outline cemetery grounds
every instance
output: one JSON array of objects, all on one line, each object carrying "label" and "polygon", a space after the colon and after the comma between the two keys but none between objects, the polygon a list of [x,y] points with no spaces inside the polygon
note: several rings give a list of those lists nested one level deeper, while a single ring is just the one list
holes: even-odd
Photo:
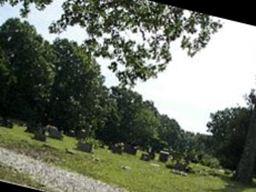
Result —
[{"label": "cemetery grounds", "polygon": [[[158,157],[154,160],[147,162],[140,160],[141,150],[136,155],[122,154],[114,154],[106,148],[96,148],[93,153],[87,153],[75,150],[77,141],[75,138],[64,136],[63,140],[59,140],[48,138],[46,142],[42,142],[32,139],[33,134],[25,132],[25,127],[15,125],[13,129],[8,129],[0,126],[0,147],[38,159],[52,166],[58,167],[64,170],[80,173],[81,174],[114,186],[118,186],[132,192],[181,192],[185,191],[194,192],[206,191],[213,192],[252,192],[256,191],[255,185],[249,186],[243,186],[232,181],[230,175],[226,174],[221,170],[214,169],[197,164],[190,164],[194,172],[187,175],[174,174],[173,170],[167,168],[165,163],[158,162]],[[32,177],[12,168],[0,164],[0,178],[9,181],[42,189],[47,191],[47,187],[38,182],[34,181]]]}]

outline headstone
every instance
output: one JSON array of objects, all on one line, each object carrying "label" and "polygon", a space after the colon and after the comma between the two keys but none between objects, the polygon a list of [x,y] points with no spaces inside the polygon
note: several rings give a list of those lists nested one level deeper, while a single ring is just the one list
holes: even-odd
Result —
[{"label": "headstone", "polygon": [[91,153],[93,151],[93,147],[92,144],[86,143],[79,141],[77,144],[77,149],[78,149],[84,152]]},{"label": "headstone", "polygon": [[46,126],[46,127],[48,134],[48,136],[55,139],[62,140],[63,139],[63,135],[62,132],[57,129],[57,127],[49,125]]},{"label": "headstone", "polygon": [[158,164],[152,163],[149,165],[156,167],[160,167],[160,165]]},{"label": "headstone", "polygon": [[151,159],[149,154],[147,153],[142,153],[141,158],[140,159],[144,161],[150,161]]},{"label": "headstone", "polygon": [[155,152],[156,154],[155,150],[152,149],[154,148],[150,148],[148,149],[148,153],[149,155],[151,160],[154,160],[155,158]]},{"label": "headstone", "polygon": [[120,154],[121,155],[123,151],[124,147],[124,144],[122,143],[118,143],[112,146],[112,153]]},{"label": "headstone", "polygon": [[171,171],[175,174],[177,174],[183,176],[187,176],[188,174],[182,171],[175,170]]},{"label": "headstone", "polygon": [[149,152],[150,159],[153,160],[155,159],[155,152],[151,152],[150,154]]},{"label": "headstone", "polygon": [[38,128],[36,124],[37,123],[29,122],[31,123],[27,123],[26,126],[27,127],[25,131],[26,132],[31,133],[35,133],[36,132]]},{"label": "headstone", "polygon": [[74,130],[69,130],[66,135],[70,137],[75,137],[76,135]]},{"label": "headstone", "polygon": [[190,164],[185,163],[187,162],[182,163],[178,161],[174,166],[174,169],[180,171],[189,173],[187,172],[190,172],[190,168],[191,169],[188,165]]},{"label": "headstone", "polygon": [[45,130],[43,127],[39,127],[34,133],[34,139],[40,141],[45,142],[46,141],[46,137]]},{"label": "headstone", "polygon": [[73,155],[76,153],[72,150],[65,148],[66,153]]},{"label": "headstone", "polygon": [[124,148],[124,152],[132,155],[136,155],[137,151],[137,147],[132,145],[125,145]]},{"label": "headstone", "polygon": [[127,170],[131,170],[131,167],[127,166],[121,166],[122,169]]},{"label": "headstone", "polygon": [[82,129],[78,131],[76,135],[78,140],[82,140],[80,139],[84,140],[87,136],[87,133],[85,129]]},{"label": "headstone", "polygon": [[95,158],[93,159],[95,162],[99,162],[101,160],[99,158]]},{"label": "headstone", "polygon": [[167,162],[169,158],[169,154],[170,156],[169,152],[165,151],[160,151],[159,156],[159,161],[163,162]]}]

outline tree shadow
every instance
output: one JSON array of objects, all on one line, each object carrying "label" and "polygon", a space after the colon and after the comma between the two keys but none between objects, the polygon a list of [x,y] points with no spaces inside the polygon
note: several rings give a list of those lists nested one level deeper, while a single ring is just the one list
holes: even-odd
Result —
[{"label": "tree shadow", "polygon": [[244,185],[237,182],[231,179],[229,176],[219,175],[218,177],[225,182],[225,187],[220,189],[210,189],[209,192],[244,192],[245,190],[255,188],[255,192],[256,190],[256,184],[254,181],[252,184],[248,185]]}]

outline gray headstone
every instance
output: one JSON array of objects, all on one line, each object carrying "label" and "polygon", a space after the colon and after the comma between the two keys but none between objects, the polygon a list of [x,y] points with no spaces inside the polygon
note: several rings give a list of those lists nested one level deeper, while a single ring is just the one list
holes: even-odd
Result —
[{"label": "gray headstone", "polygon": [[62,140],[63,139],[63,135],[62,132],[57,129],[57,127],[49,125],[47,127],[48,136],[52,138]]},{"label": "gray headstone", "polygon": [[140,159],[144,161],[150,161],[151,159],[149,154],[147,153],[142,153],[141,158]]},{"label": "gray headstone", "polygon": [[84,152],[91,153],[93,151],[93,147],[92,144],[86,143],[84,143],[80,141],[77,143],[77,149],[83,151]]},{"label": "gray headstone", "polygon": [[132,145],[125,145],[124,148],[124,152],[132,155],[136,155],[137,151],[137,147]]},{"label": "gray headstone", "polygon": [[159,156],[159,161],[163,162],[167,162],[169,159],[169,154],[170,156],[169,152],[165,151],[160,151]]}]

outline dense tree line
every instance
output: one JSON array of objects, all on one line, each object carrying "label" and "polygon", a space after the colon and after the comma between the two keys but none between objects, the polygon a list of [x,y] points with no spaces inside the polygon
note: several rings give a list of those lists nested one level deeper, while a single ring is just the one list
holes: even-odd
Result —
[{"label": "dense tree line", "polygon": [[38,35],[34,27],[26,21],[22,22],[18,19],[8,19],[0,28],[0,93],[1,91],[0,110],[1,116],[5,118],[11,118],[23,120],[30,126],[35,128],[40,125],[44,126],[48,124],[54,125],[65,132],[72,130],[79,131],[77,130],[85,129],[90,137],[94,137],[103,141],[108,144],[112,144],[122,142],[140,146],[144,149],[151,147],[156,150],[160,150],[164,148],[180,151],[192,150],[194,145],[199,143],[192,141],[195,137],[194,134],[183,131],[177,121],[159,113],[153,102],[144,100],[140,94],[127,88],[121,86],[108,88],[104,86],[104,78],[101,74],[99,65],[91,55],[81,46],[74,42],[64,39],[57,39],[51,44]]},{"label": "dense tree line", "polygon": [[212,141],[214,146],[214,150],[215,156],[217,156],[223,166],[230,169],[235,170],[241,157],[250,121],[251,111],[245,107],[234,107],[232,108],[227,108],[221,111],[217,111],[216,113],[211,114],[211,121],[207,124],[208,128],[208,131],[212,133]]},{"label": "dense tree line", "polygon": [[93,137],[102,141],[107,144],[112,144],[122,142],[139,146],[145,150],[151,147],[157,151],[163,148],[180,152],[198,161],[205,155],[215,156],[219,159],[223,167],[236,170],[242,156],[252,113],[252,101],[247,107],[239,107],[227,109],[211,114],[211,120],[207,125],[212,136],[184,131],[175,119],[171,119],[166,115],[160,114],[152,101],[147,101],[138,93],[122,86],[108,88],[104,86],[104,78],[101,73],[99,64],[95,60],[93,56],[75,42],[64,39],[57,39],[51,44],[38,35],[34,27],[26,21],[22,22],[18,19],[8,19],[0,28],[0,113],[3,118],[12,118],[22,120],[36,129],[37,126],[51,124],[66,132],[73,130],[78,131],[85,128],[89,137]]},{"label": "dense tree line", "polygon": [[[160,146],[172,144],[177,149],[191,151],[191,146],[198,150],[206,149],[212,141],[215,145],[207,149],[219,157],[225,166],[234,167],[235,158],[230,163],[226,157],[220,155],[220,151],[223,150],[239,137],[233,130],[237,128],[230,129],[231,125],[224,123],[224,130],[230,130],[231,133],[217,133],[216,128],[221,122],[209,124],[209,131],[213,133],[213,137],[198,135],[177,129],[176,123],[158,115],[154,111],[150,102],[140,101],[136,103],[143,107],[132,115],[125,110],[133,111],[133,107],[127,109],[120,107],[120,101],[113,97],[113,93],[103,86],[102,77],[96,75],[98,67],[93,58],[101,56],[113,60],[109,66],[123,85],[135,85],[137,79],[146,80],[153,77],[165,69],[167,64],[172,58],[170,47],[171,43],[179,39],[181,47],[186,50],[189,56],[193,56],[207,45],[210,40],[211,35],[218,31],[221,25],[210,17],[201,13],[187,12],[182,9],[149,1],[132,1],[128,0],[120,1],[88,1],[66,0],[62,5],[63,13],[58,21],[54,22],[50,27],[51,32],[60,32],[71,26],[77,24],[84,28],[88,36],[83,46],[85,52],[73,42],[65,40],[56,40],[53,46],[36,34],[35,29],[27,23],[22,23],[16,20],[9,20],[0,28],[0,92],[1,96],[0,103],[0,112],[2,116],[8,116],[22,119],[32,124],[40,124],[52,123],[57,125],[66,132],[72,125],[72,129],[87,128],[91,135],[95,134],[103,139],[112,138],[118,141],[118,137],[105,127],[116,129],[114,133],[122,133],[127,124],[123,122],[126,112],[131,121],[127,123],[137,128],[128,128],[131,132],[125,132],[123,139],[127,142],[143,143],[146,145],[155,143]],[[242,130],[242,136],[246,135],[242,154],[237,167],[236,180],[249,183],[252,179],[252,171],[254,166],[256,154],[256,125],[255,120],[256,115],[255,98],[252,104],[251,114],[247,131]],[[28,15],[30,4],[35,4],[37,9],[41,10],[53,2],[50,0],[40,0],[24,1],[0,0],[0,5],[7,3],[14,6],[22,2],[21,16]],[[126,32],[140,36],[143,43],[123,36]],[[220,144],[215,143],[218,137],[226,137],[227,141],[220,140]],[[83,94],[77,93],[73,86],[80,88]],[[140,139],[133,136],[139,133],[145,134]],[[90,79],[92,83],[83,79],[79,79],[80,75]],[[150,126],[143,131],[143,127],[152,123],[157,127]],[[198,146],[194,145],[197,140],[204,144]],[[69,63],[81,63],[70,68]],[[239,154],[240,149],[236,149],[232,154]],[[227,120],[237,121],[227,115]],[[78,83],[86,83],[85,87],[81,87]],[[71,78],[75,80],[70,82],[64,81]],[[245,126],[242,122],[237,129]],[[215,116],[212,121],[220,121]],[[58,116],[57,110],[63,112]],[[165,128],[170,125],[176,128]],[[175,134],[175,140],[170,140]],[[62,63],[69,64],[62,67]],[[102,132],[108,133],[105,136]],[[86,68],[91,65],[91,69]],[[113,122],[117,122],[113,127]],[[72,56],[68,56],[71,52]],[[239,142],[243,140],[239,138]]]},{"label": "dense tree line", "polygon": [[211,114],[211,121],[207,124],[208,128],[208,131],[212,133],[212,142],[214,155],[218,157],[222,165],[227,168],[231,169],[235,171],[234,178],[236,180],[244,183],[248,183],[252,182],[253,177],[256,173],[255,166],[256,161],[255,160],[256,151],[255,147],[256,129],[256,116],[255,109],[256,99],[255,91],[253,89],[250,94],[246,96],[247,106],[245,107],[239,107],[227,108],[221,111]]}]

